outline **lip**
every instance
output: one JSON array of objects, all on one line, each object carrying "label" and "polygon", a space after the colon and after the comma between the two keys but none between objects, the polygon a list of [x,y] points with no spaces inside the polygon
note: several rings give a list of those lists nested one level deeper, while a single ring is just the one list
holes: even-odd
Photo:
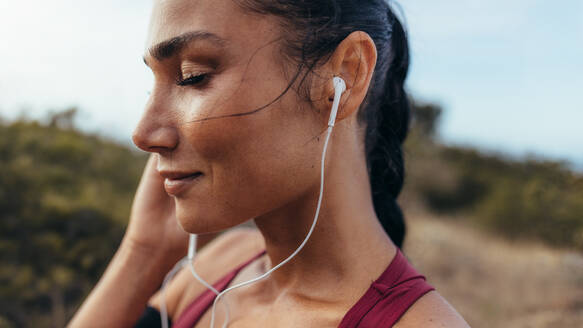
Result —
[{"label": "lip", "polygon": [[189,188],[198,181],[203,176],[202,172],[178,172],[160,171],[159,174],[165,178],[164,183],[164,188],[167,193],[172,196],[177,196]]}]

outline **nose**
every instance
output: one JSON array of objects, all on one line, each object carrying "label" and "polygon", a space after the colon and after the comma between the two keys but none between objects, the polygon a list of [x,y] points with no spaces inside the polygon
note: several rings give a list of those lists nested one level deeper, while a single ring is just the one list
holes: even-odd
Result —
[{"label": "nose", "polygon": [[171,119],[172,115],[165,113],[162,106],[151,99],[145,109],[144,113],[141,118],[132,135],[132,140],[137,147],[148,152],[155,152],[159,153],[171,151],[177,147],[179,142],[179,135],[175,125]]}]

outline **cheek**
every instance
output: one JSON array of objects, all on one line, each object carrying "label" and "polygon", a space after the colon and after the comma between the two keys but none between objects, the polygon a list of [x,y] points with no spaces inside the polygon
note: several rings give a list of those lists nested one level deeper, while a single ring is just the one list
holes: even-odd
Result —
[{"label": "cheek", "polygon": [[218,165],[214,173],[217,190],[217,195],[221,195],[221,199],[226,203],[229,216],[233,215],[243,220],[260,216],[282,206],[297,198],[308,189],[317,178],[317,171],[313,162],[314,156],[309,155],[308,146],[302,147],[302,143],[294,143],[284,137],[290,132],[266,128],[262,132],[251,135],[236,149],[232,149],[224,166]]},{"label": "cheek", "polygon": [[225,118],[198,123],[196,127],[185,129],[184,136],[191,144],[209,172],[202,186],[177,205],[177,214],[186,230],[203,232],[223,230],[270,211],[296,198],[319,181],[319,144],[314,136],[318,132],[306,131],[306,122],[289,119],[282,115],[283,108],[274,107],[246,116]]}]

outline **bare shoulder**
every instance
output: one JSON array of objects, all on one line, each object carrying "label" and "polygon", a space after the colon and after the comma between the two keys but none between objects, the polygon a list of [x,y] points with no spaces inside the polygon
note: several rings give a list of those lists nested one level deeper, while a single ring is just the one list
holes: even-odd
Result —
[{"label": "bare shoulder", "polygon": [[[264,249],[265,246],[261,235],[256,229],[246,228],[237,228],[222,234],[204,246],[196,256],[193,262],[197,272],[202,279],[212,284],[244,262]],[[169,314],[171,318],[176,319],[192,301],[207,289],[195,279],[191,274],[188,268],[183,268],[167,286],[166,295],[166,302]],[[159,310],[161,293],[157,292],[150,300],[149,304]]]},{"label": "bare shoulder", "polygon": [[393,327],[400,328],[424,327],[433,328],[441,327],[466,328],[469,326],[459,313],[438,293],[435,291],[431,291],[419,299],[414,303],[397,323]]}]

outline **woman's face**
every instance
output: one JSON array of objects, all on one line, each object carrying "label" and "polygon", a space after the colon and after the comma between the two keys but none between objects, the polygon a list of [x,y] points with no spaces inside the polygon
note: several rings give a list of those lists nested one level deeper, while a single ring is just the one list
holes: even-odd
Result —
[{"label": "woman's face", "polygon": [[[141,120],[135,130],[133,138],[136,145],[145,150],[159,154],[158,170],[165,178],[165,189],[174,197],[178,219],[187,232],[200,233],[222,230],[288,205],[306,192],[317,190],[319,180],[319,159],[322,146],[319,136],[327,122],[292,90],[278,100],[273,102],[288,86],[293,69],[288,72],[281,54],[281,40],[277,22],[274,17],[253,15],[246,12],[231,0],[158,0],[154,6],[144,60],[155,76],[155,83]],[[251,115],[239,115],[262,108]]]}]

